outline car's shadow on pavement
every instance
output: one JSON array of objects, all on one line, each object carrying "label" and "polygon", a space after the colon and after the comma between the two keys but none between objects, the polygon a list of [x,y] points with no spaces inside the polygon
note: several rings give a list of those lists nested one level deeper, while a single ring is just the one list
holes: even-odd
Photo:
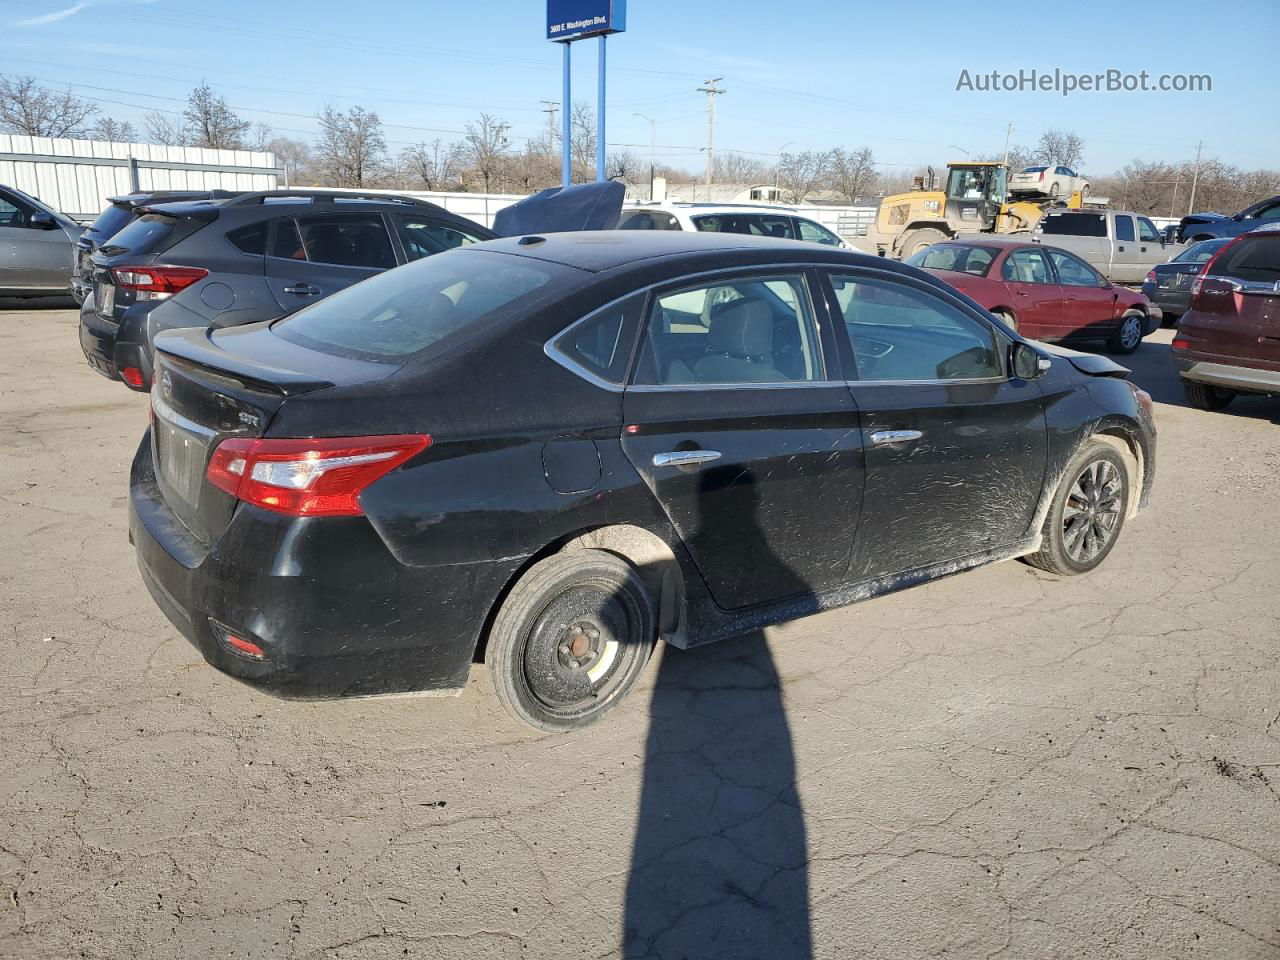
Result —
[{"label": "car's shadow on pavement", "polygon": [[[805,820],[796,785],[796,762],[778,672],[762,631],[687,652],[668,646],[663,652],[653,696],[632,862],[626,890],[623,953],[626,958],[713,958],[803,960],[812,956]],[[700,475],[697,495],[700,518],[733,515],[747,532],[755,521],[760,491],[753,473],[736,466],[709,469]],[[775,588],[777,596],[802,596],[810,587],[771,551],[762,532],[746,533],[739,542],[757,545],[749,550],[752,573]],[[694,557],[720,534],[704,522],[688,540]]]},{"label": "car's shadow on pavement", "polygon": [[[1151,394],[1156,403],[1190,408],[1185,395],[1171,355],[1171,347],[1167,344],[1146,340],[1132,355],[1115,357],[1116,361],[1132,370],[1132,380]],[[1225,409],[1213,413],[1218,416],[1234,416],[1280,423],[1280,399],[1263,396],[1238,395]]]},{"label": "car's shadow on pavement", "polygon": [[21,298],[0,296],[0,311],[11,311],[54,310],[79,309],[78,305],[70,295],[41,297]]}]

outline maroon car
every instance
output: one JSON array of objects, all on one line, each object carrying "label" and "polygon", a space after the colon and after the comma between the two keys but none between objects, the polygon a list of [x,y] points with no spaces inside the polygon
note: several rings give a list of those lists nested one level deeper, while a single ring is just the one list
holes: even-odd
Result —
[{"label": "maroon car", "polygon": [[1241,235],[1219,251],[1193,283],[1189,310],[1181,317],[1171,351],[1189,403],[1201,409],[1222,409],[1239,393],[1280,395],[1280,227],[1268,227]]},{"label": "maroon car", "polygon": [[1112,353],[1131,353],[1137,349],[1143,337],[1161,325],[1161,312],[1143,294],[1110,283],[1088,263],[1068,251],[1038,243],[984,238],[976,241],[951,241],[932,245],[916,253],[907,262],[937,275],[1026,336],[1047,341],[1075,339],[1105,340]]}]

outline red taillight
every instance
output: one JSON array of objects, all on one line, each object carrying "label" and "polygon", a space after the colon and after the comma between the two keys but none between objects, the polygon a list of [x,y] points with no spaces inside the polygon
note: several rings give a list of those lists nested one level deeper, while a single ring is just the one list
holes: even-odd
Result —
[{"label": "red taillight", "polygon": [[170,266],[124,266],[111,269],[111,273],[115,284],[118,288],[134,292],[136,299],[143,300],[168,298],[207,276],[209,272],[203,268]]},{"label": "red taillight", "polygon": [[130,387],[140,390],[144,388],[144,378],[140,369],[136,367],[125,367],[120,370],[121,379]]},{"label": "red taillight", "polygon": [[360,495],[370,484],[431,445],[430,435],[392,435],[352,438],[251,439],[238,437],[222,441],[209,461],[206,477],[210,484],[244,502],[293,516],[361,516]]},{"label": "red taillight", "polygon": [[1190,349],[1190,341],[1185,338],[1177,338],[1175,337],[1172,342],[1172,349]]},{"label": "red taillight", "polygon": [[1045,179],[1045,172],[1043,169],[1039,174],[1039,180],[1042,181]]},{"label": "red taillight", "polygon": [[1157,280],[1157,275],[1155,270],[1153,269],[1146,275],[1144,279],[1144,283],[1156,284]]}]

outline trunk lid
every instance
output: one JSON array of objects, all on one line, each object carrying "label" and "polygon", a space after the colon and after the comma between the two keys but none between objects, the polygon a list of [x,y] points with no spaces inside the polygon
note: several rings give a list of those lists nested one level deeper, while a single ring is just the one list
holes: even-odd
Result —
[{"label": "trunk lid", "polygon": [[1225,247],[1208,265],[1191,299],[1190,310],[1179,325],[1179,335],[1188,339],[1193,349],[1202,353],[1232,358],[1250,365],[1280,370],[1280,229],[1245,235]]},{"label": "trunk lid", "polygon": [[152,405],[154,416],[150,442],[156,478],[164,502],[199,541],[210,546],[229,524],[239,501],[206,481],[208,461],[219,444],[232,437],[262,437],[281,406],[293,396],[390,376],[398,367],[394,365],[331,357],[288,342],[271,334],[267,323],[223,330],[195,329],[168,332],[157,337]]}]

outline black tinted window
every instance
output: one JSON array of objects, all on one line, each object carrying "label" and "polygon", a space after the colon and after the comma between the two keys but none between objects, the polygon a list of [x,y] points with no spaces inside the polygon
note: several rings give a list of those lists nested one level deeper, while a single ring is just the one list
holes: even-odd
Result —
[{"label": "black tinted window", "polygon": [[620,385],[625,378],[639,313],[643,305],[643,295],[604,308],[591,317],[577,324],[555,341],[554,345],[563,355],[601,378]]},{"label": "black tinted window", "polygon": [[286,219],[277,222],[275,237],[272,248],[271,255],[280,258],[298,260],[306,260],[306,254],[295,222],[291,219]]},{"label": "black tinted window", "polygon": [[859,381],[919,381],[997,378],[1003,374],[992,327],[935,296],[900,283],[849,276],[833,276],[831,280],[852,346]]},{"label": "black tinted window", "polygon": [[205,224],[190,217],[176,218],[152,214],[146,214],[134,220],[113,236],[103,246],[104,252],[113,255],[126,252],[137,254],[161,253],[199,229]]},{"label": "black tinted window", "polygon": [[1135,238],[1133,218],[1126,216],[1116,216],[1115,223],[1116,240],[1121,241],[1133,241]]},{"label": "black tinted window", "polygon": [[1272,282],[1280,281],[1280,235],[1251,238],[1236,244],[1222,254],[1212,267],[1212,274],[1244,281]]},{"label": "black tinted window", "polygon": [[381,217],[370,215],[300,217],[297,221],[307,259],[313,262],[354,267],[385,269],[395,266],[396,262],[389,236]]},{"label": "black tinted window", "polygon": [[263,222],[243,227],[232,231],[227,234],[228,240],[243,253],[254,255],[263,255],[265,251],[267,223]]},{"label": "black tinted window", "polygon": [[558,293],[588,274],[566,266],[472,249],[450,251],[423,259],[351,286],[275,324],[271,329],[285,338],[320,351],[376,359],[399,359],[427,348],[448,335],[499,313],[511,313]]},{"label": "black tinted window", "polygon": [[396,221],[407,258],[411,261],[486,239],[482,235],[467,230],[451,222],[425,217],[398,214]]},{"label": "black tinted window", "polygon": [[98,242],[104,241],[118,232],[134,218],[134,209],[128,205],[110,204],[91,225],[87,232],[98,235]]},{"label": "black tinted window", "polygon": [[1100,274],[1087,264],[1070,254],[1059,250],[1050,250],[1049,255],[1053,262],[1060,282],[1065,285],[1074,286],[1099,287],[1105,282]]},{"label": "black tinted window", "polygon": [[1057,235],[1095,237],[1107,237],[1106,220],[1105,214],[1049,214],[1042,222],[1042,233],[1049,235]]}]

